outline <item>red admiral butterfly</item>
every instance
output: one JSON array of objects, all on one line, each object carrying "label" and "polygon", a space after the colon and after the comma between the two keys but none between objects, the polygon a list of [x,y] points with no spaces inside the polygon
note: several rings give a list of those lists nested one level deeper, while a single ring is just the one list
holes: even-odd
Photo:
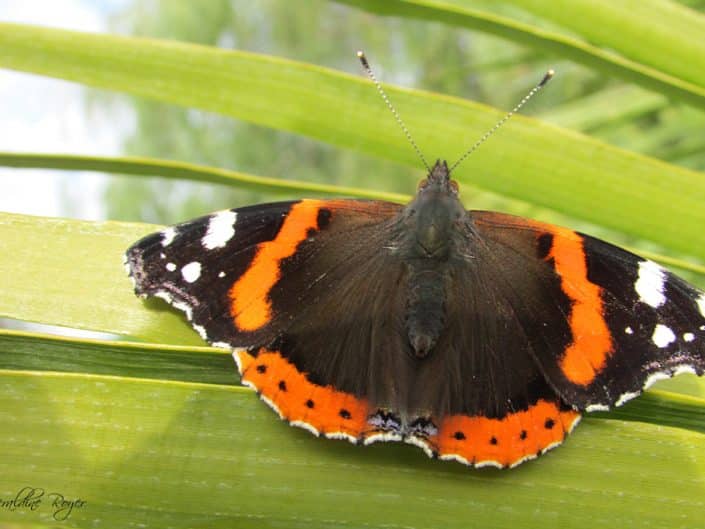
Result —
[{"label": "red admiral butterfly", "polygon": [[[415,198],[405,206],[375,200],[303,200],[252,206],[215,213],[144,237],[127,251],[126,264],[139,296],[158,296],[185,313],[195,329],[212,345],[232,349],[244,384],[253,388],[282,418],[317,435],[369,444],[378,441],[403,441],[417,445],[430,456],[477,466],[512,467],[561,443],[585,412],[619,407],[658,380],[686,372],[702,375],[705,370],[705,294],[656,264],[607,243],[569,229],[499,213],[464,209],[446,163],[438,160],[421,183]],[[550,79],[550,72],[517,107],[515,111]],[[360,53],[362,62],[391,109],[389,102]],[[409,132],[392,109],[407,137]]]}]

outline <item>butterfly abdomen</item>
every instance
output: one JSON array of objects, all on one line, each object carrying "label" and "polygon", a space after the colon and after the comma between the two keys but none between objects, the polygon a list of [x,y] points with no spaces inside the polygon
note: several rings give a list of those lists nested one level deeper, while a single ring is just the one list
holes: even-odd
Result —
[{"label": "butterfly abdomen", "polygon": [[425,357],[431,352],[444,328],[445,322],[445,273],[433,266],[425,266],[421,263],[410,264],[410,273],[408,283],[408,298],[407,303],[406,330],[413,354],[419,358]]}]

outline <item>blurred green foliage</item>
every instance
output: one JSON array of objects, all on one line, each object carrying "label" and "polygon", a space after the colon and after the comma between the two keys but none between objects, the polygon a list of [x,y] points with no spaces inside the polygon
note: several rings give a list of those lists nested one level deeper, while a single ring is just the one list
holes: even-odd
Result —
[{"label": "blurred green foliage", "polygon": [[[152,0],[134,2],[130,8],[113,20],[113,27],[123,33],[229,47],[286,57],[362,75],[354,51],[364,47],[378,76],[386,82],[474,99],[499,108],[511,108],[550,66],[559,70],[559,80],[529,105],[527,113],[545,112],[610,84],[585,68],[554,59],[496,37],[421,21],[382,17],[324,0],[294,3],[283,0],[212,0],[203,4]],[[381,189],[411,193],[422,174],[421,167],[415,172],[394,163],[335,148],[310,139],[192,109],[187,109],[132,97],[138,127],[125,143],[125,153],[189,161],[275,177]],[[217,209],[282,198],[265,194],[184,182],[179,183],[140,179],[115,179],[107,191],[109,218],[171,223]],[[472,192],[474,207],[513,209],[507,201],[487,193]],[[459,153],[426,153],[428,158],[453,157]],[[521,212],[529,215],[532,209],[524,206]]]}]

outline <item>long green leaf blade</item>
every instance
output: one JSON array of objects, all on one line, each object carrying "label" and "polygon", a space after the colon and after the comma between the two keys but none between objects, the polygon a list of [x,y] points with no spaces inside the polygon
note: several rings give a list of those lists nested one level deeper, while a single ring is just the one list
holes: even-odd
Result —
[{"label": "long green leaf blade", "polygon": [[145,224],[110,222],[94,223],[63,219],[46,218],[7,214],[0,214],[0,292],[0,317],[131,336],[156,343],[188,345],[204,345],[203,341],[184,323],[183,319],[165,304],[154,301],[147,302],[154,310],[144,310],[143,302],[137,299],[122,264],[124,252],[131,243],[154,230],[155,226]]},{"label": "long green leaf blade", "polygon": [[184,346],[77,338],[4,329],[0,329],[0,370],[47,371],[115,376],[227,385],[239,385],[239,377],[230,351],[210,347]]},{"label": "long green leaf blade", "polygon": [[397,202],[407,202],[411,196],[396,193],[392,193],[375,190],[296,181],[257,176],[236,171],[193,164],[181,161],[163,160],[141,157],[106,157],[60,154],[19,153],[0,152],[0,165],[18,168],[42,168],[66,170],[102,171],[112,173],[141,176],[156,176],[164,178],[189,179],[197,181],[236,186],[240,188],[266,191],[271,193],[294,194],[300,195],[307,194],[345,196],[376,199]]},{"label": "long green leaf blade", "polygon": [[613,88],[605,89],[547,111],[541,114],[546,121],[565,128],[584,131],[617,123],[626,122],[662,109],[667,106],[668,101],[664,96],[646,91],[637,87],[626,85],[620,85]]},{"label": "long green leaf blade", "polygon": [[[239,52],[231,52],[171,42],[88,34],[0,23],[0,66],[60,77],[108,89],[120,90],[169,102],[220,112],[267,126],[285,129],[394,160],[417,164],[414,155],[370,85],[362,79],[295,62]],[[627,152],[528,118],[518,117],[457,172],[455,177],[506,195],[531,202],[662,244],[667,248],[705,258],[705,207],[705,179],[701,174]],[[457,157],[467,146],[471,138],[478,138],[501,114],[488,108],[453,98],[389,87],[389,92],[427,153]]]},{"label": "long green leaf blade", "polygon": [[[545,529],[546,525],[575,528],[652,527],[691,528],[701,524],[705,493],[705,436],[678,429],[617,421],[585,421],[559,450],[510,471],[468,469],[458,464],[428,460],[417,448],[400,445],[361,446],[315,438],[278,420],[251,392],[238,388],[80,375],[0,371],[0,414],[8,433],[0,459],[0,498],[10,497],[28,483],[87,502],[72,513],[69,524],[76,527],[96,526],[127,527],[136,520],[148,527],[354,527],[467,528],[469,523],[479,527]],[[0,523],[52,523],[52,511],[44,506],[37,512],[19,512],[0,508]]]},{"label": "long green leaf blade", "polygon": [[609,0],[505,0],[506,3],[512,4],[580,35],[584,40],[615,51],[639,64],[646,65],[655,70],[700,87],[705,88],[705,42],[702,37],[705,33],[705,16],[672,0],[621,0],[617,2]]},{"label": "long green leaf blade", "polygon": [[[558,55],[688,103],[702,108],[705,104],[705,80],[699,65],[705,63],[705,50],[700,37],[705,31],[705,18],[696,12],[679,6],[674,2],[651,0],[647,2],[611,2],[604,0],[596,3],[589,0],[579,2],[542,0],[509,0],[509,2],[533,11],[537,16],[557,21],[579,35],[584,31],[585,40],[518,21],[477,7],[476,3],[459,0],[451,3],[435,0],[336,0],[337,2],[351,5],[382,15],[409,17],[487,32]],[[645,30],[649,30],[649,46],[643,46]],[[674,56],[684,56],[683,61],[673,61]]]}]

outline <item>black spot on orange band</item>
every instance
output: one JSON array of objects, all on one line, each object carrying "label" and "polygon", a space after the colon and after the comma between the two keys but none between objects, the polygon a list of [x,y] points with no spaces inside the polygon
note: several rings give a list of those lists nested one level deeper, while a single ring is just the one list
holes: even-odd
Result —
[{"label": "black spot on orange band", "polygon": [[[369,407],[366,400],[357,398],[351,394],[339,391],[330,386],[322,386],[313,383],[291,363],[278,352],[265,349],[260,349],[255,356],[245,351],[236,352],[243,382],[255,388],[265,400],[274,406],[283,418],[298,425],[305,425],[321,434],[343,435],[355,439],[363,439],[366,435],[376,432],[375,428],[368,423]],[[261,365],[266,366],[264,372],[257,368]]]},{"label": "black spot on orange band", "polygon": [[526,410],[507,415],[501,419],[492,419],[480,416],[471,417],[463,415],[446,416],[441,422],[437,436],[429,437],[429,443],[433,445],[442,459],[454,458],[473,465],[493,464],[497,466],[510,466],[559,444],[581,416],[578,412],[564,408],[557,403],[541,399]]}]

